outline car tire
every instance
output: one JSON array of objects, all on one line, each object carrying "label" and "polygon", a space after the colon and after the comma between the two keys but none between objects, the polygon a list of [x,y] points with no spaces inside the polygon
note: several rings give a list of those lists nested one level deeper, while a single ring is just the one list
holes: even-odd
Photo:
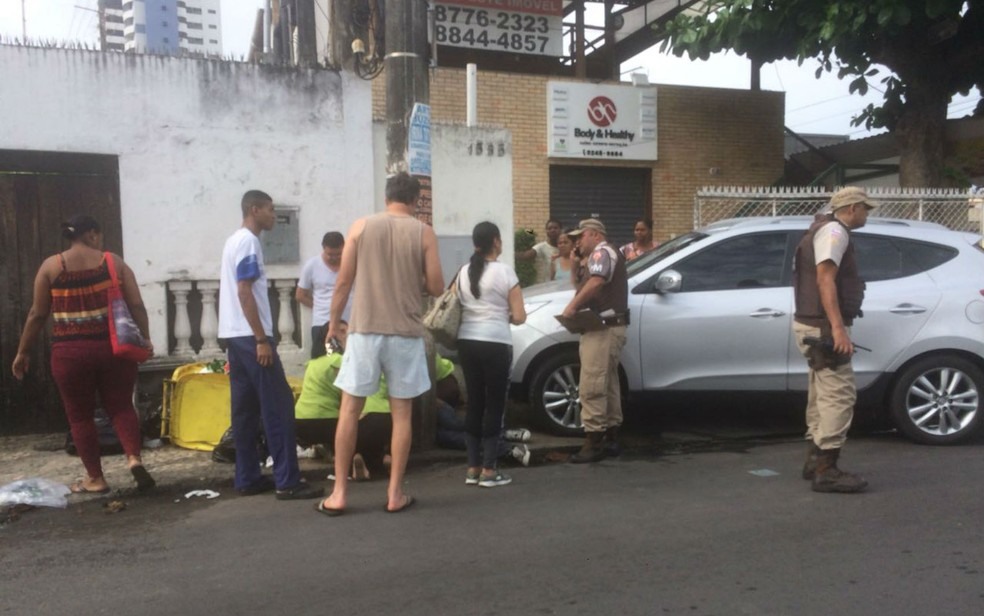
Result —
[{"label": "car tire", "polygon": [[955,354],[941,354],[920,359],[903,370],[898,376],[893,387],[890,402],[891,413],[894,424],[905,436],[918,443],[934,445],[949,445],[963,442],[979,433],[984,422],[984,411],[981,406],[984,395],[984,373],[977,365]]},{"label": "car tire", "polygon": [[583,434],[580,413],[580,402],[578,392],[580,362],[577,348],[566,348],[550,357],[537,368],[531,381],[529,396],[534,421],[549,432],[566,436],[578,436]]}]

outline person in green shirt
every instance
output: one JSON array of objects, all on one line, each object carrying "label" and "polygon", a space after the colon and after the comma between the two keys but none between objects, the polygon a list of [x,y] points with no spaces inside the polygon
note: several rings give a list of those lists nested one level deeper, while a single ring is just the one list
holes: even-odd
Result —
[{"label": "person in green shirt", "polygon": [[[304,374],[301,393],[295,405],[295,428],[297,443],[302,446],[322,445],[333,451],[342,391],[334,385],[343,357],[342,352],[335,352],[309,361]],[[387,476],[387,471],[383,461],[390,440],[392,427],[386,382],[382,380],[379,391],[368,397],[360,419],[356,451],[363,459],[370,478]],[[344,348],[347,325],[343,320],[339,339]]]}]

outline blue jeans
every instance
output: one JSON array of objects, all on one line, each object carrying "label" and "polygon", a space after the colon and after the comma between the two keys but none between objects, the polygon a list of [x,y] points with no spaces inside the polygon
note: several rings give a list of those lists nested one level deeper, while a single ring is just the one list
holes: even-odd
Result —
[{"label": "blue jeans", "polygon": [[[458,450],[467,450],[464,417],[460,417],[456,410],[444,401],[437,400],[437,419],[436,442],[439,447]],[[500,438],[498,444],[498,457],[503,458],[509,455],[512,447]]]},{"label": "blue jeans", "polygon": [[293,489],[300,481],[294,427],[293,396],[275,347],[273,349],[273,364],[265,368],[256,363],[256,338],[248,336],[226,339],[230,373],[232,430],[236,449],[235,488],[241,490],[257,485],[261,480],[261,469],[256,444],[261,426],[265,432],[269,452],[273,459],[273,477],[277,489]]}]

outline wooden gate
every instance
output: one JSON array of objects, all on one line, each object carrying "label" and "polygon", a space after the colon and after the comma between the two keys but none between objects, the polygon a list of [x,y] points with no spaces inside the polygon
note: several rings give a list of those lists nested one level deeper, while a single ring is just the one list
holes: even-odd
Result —
[{"label": "wooden gate", "polygon": [[32,302],[33,281],[42,260],[68,246],[61,236],[60,223],[77,214],[88,213],[101,223],[107,250],[122,254],[118,161],[116,156],[0,150],[0,321],[0,435],[58,430],[66,425],[57,391],[50,375],[50,326],[46,328],[31,353],[31,369],[22,383],[14,380],[11,370],[24,322]]}]

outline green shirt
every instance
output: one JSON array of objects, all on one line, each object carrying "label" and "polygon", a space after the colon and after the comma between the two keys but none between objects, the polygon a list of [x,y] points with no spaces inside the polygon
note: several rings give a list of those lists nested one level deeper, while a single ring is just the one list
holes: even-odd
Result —
[{"label": "green shirt", "polygon": [[[342,391],[334,385],[342,360],[342,354],[332,354],[317,358],[308,362],[304,375],[301,394],[295,405],[295,418],[300,419],[338,419]],[[390,413],[388,391],[383,378],[381,377],[380,390],[367,398],[364,413]]]}]

